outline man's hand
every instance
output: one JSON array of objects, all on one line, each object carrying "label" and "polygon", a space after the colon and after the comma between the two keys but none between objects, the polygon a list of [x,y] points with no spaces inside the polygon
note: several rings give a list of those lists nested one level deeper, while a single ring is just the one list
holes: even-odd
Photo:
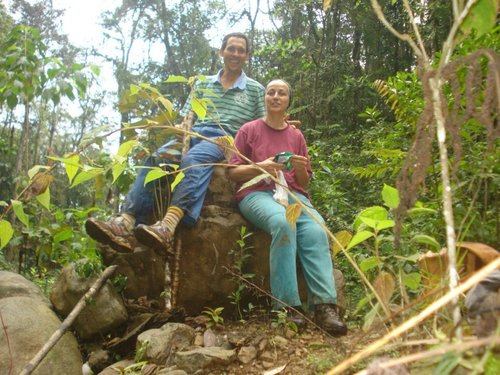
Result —
[{"label": "man's hand", "polygon": [[290,114],[286,114],[284,118],[284,121],[290,125],[297,127],[301,126],[301,121],[299,120],[289,120],[290,116]]}]

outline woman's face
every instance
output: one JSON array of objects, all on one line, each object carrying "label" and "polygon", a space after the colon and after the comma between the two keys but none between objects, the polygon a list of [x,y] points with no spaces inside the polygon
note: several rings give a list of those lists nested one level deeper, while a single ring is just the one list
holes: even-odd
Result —
[{"label": "woman's face", "polygon": [[274,80],[269,83],[266,88],[265,94],[265,98],[266,108],[268,112],[273,112],[277,113],[281,112],[284,113],[288,107],[290,98],[289,97],[289,87],[284,81],[280,80]]}]

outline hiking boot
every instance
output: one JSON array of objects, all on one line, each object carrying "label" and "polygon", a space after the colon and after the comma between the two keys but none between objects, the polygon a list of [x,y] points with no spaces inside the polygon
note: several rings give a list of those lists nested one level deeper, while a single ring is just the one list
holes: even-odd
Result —
[{"label": "hiking boot", "polygon": [[157,250],[161,251],[161,255],[174,256],[173,242],[174,236],[168,229],[165,223],[159,221],[154,224],[149,226],[148,225],[140,224],[136,227],[134,231],[136,239],[142,244]]},{"label": "hiking boot", "polygon": [[112,247],[115,251],[122,252],[133,252],[135,244],[135,239],[132,230],[134,223],[133,217],[129,215],[120,215],[108,221],[102,221],[92,217],[86,220],[85,225],[86,231],[89,236],[100,243]]},{"label": "hiking boot", "polygon": [[339,315],[338,310],[338,306],[333,304],[319,304],[315,306],[315,311],[314,315],[315,319],[317,325],[327,332],[333,336],[341,336],[347,334],[347,327]]}]

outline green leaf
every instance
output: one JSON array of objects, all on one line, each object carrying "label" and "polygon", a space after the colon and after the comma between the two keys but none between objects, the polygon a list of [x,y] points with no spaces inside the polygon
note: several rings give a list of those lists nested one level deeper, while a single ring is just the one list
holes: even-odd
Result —
[{"label": "green leaf", "polygon": [[188,83],[188,79],[182,76],[174,75],[170,75],[165,82],[168,83]]},{"label": "green leaf", "polygon": [[66,240],[73,238],[73,231],[71,227],[65,227],[63,228],[55,234],[53,238],[54,242],[59,243]]},{"label": "green leaf", "polygon": [[346,248],[346,250],[348,250],[353,247],[371,237],[374,236],[374,233],[367,231],[362,231],[355,234]]},{"label": "green leaf", "polygon": [[140,144],[139,141],[135,140],[131,140],[126,142],[125,142],[120,145],[118,150],[117,155],[123,157],[127,157],[130,152],[131,152],[133,148]]},{"label": "green leaf", "polygon": [[121,163],[117,162],[114,162],[112,166],[112,173],[113,179],[112,183],[114,183],[123,172],[125,169],[125,165]]},{"label": "green leaf", "polygon": [[500,356],[494,354],[494,353],[490,352],[484,368],[484,374],[487,375],[496,375],[500,373]]},{"label": "green leaf", "polygon": [[170,115],[174,110],[174,108],[172,102],[168,100],[161,96],[157,98],[159,99],[158,100],[163,106],[167,111]]},{"label": "green leaf", "polygon": [[145,178],[144,185],[144,186],[148,183],[159,179],[167,175],[169,173],[158,167],[153,167],[147,174]]},{"label": "green leaf", "polygon": [[75,178],[71,186],[72,187],[74,187],[84,182],[94,178],[98,175],[103,173],[103,169],[101,168],[92,168],[86,167],[86,169],[81,171]]},{"label": "green leaf", "polygon": [[50,189],[48,186],[45,191],[43,193],[36,196],[37,201],[44,207],[48,210],[50,210]]},{"label": "green leaf", "polygon": [[408,274],[403,274],[402,281],[403,279],[403,284],[410,289],[414,291],[418,290],[420,286],[421,280],[421,275],[417,272],[413,272]]},{"label": "green leaf", "polygon": [[17,200],[11,200],[12,206],[12,207],[17,218],[27,227],[29,227],[29,219],[25,213],[24,211],[22,202],[21,202]]},{"label": "green leaf", "polygon": [[432,237],[428,235],[422,234],[417,234],[409,241],[412,242],[424,244],[431,246],[435,250],[439,251],[441,247],[437,240]]},{"label": "green leaf", "polygon": [[353,226],[354,230],[358,229],[362,222],[361,217],[362,217],[375,220],[385,220],[388,218],[388,214],[387,209],[381,206],[374,206],[367,208],[360,212],[354,222]]},{"label": "green leaf", "polygon": [[378,222],[376,228],[377,230],[381,230],[394,227],[395,225],[395,221],[393,220],[383,220]]},{"label": "green leaf", "polygon": [[371,310],[365,315],[364,320],[363,326],[362,328],[364,332],[367,332],[373,323],[378,314],[379,306],[380,308],[380,304],[378,301]]},{"label": "green leaf", "polygon": [[400,202],[399,194],[398,190],[388,185],[384,184],[384,186],[382,192],[382,197],[386,206],[392,209],[397,208]]},{"label": "green leaf", "polygon": [[436,210],[428,208],[420,207],[416,207],[408,210],[408,216],[412,218],[420,217],[421,216],[430,214],[434,214],[436,211]]},{"label": "green leaf", "polygon": [[203,121],[205,118],[207,110],[206,105],[206,104],[199,99],[195,98],[191,100],[191,106],[193,110],[200,120]]},{"label": "green leaf", "polygon": [[171,185],[171,190],[174,191],[174,190],[177,185],[184,177],[185,176],[183,172],[181,170],[176,176],[174,180]]},{"label": "green leaf", "polygon": [[364,272],[366,272],[372,269],[377,267],[381,262],[380,258],[376,257],[370,257],[368,258],[363,260],[360,264],[360,269]]},{"label": "green leaf", "polygon": [[462,24],[461,29],[467,34],[472,30],[476,30],[477,34],[476,36],[478,37],[489,32],[496,24],[496,17],[498,10],[499,5],[498,0],[478,0],[471,8],[469,13]]},{"label": "green leaf", "polygon": [[14,232],[11,225],[8,221],[4,220],[0,220],[0,250],[4,248],[11,239],[13,235]]},{"label": "green leaf", "polygon": [[451,374],[454,369],[456,368],[460,361],[460,356],[455,353],[449,352],[445,354],[444,354],[440,362],[436,368],[434,370],[434,374],[445,375]]}]

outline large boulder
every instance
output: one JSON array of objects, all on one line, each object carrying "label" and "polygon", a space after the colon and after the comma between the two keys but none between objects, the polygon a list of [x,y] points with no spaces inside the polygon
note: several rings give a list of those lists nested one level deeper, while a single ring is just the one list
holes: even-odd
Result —
[{"label": "large boulder", "polygon": [[[234,270],[237,257],[234,250],[239,250],[240,230],[243,225],[253,234],[245,240],[245,247],[251,247],[249,254],[251,254],[244,271],[256,275],[250,280],[260,289],[269,293],[269,248],[271,240],[271,236],[252,226],[239,212],[234,195],[234,185],[226,175],[226,167],[216,167],[205,201],[201,216],[195,226],[191,228],[180,226],[177,233],[176,240],[178,244],[179,254],[172,268],[173,288],[173,304],[183,307],[188,315],[197,315],[206,307],[224,307],[226,313],[236,308],[229,297],[237,290],[239,280],[230,274],[227,270]],[[334,274],[339,298],[338,303],[344,306],[343,287],[344,281],[340,271],[335,270]],[[305,302],[307,289],[299,266],[298,272],[301,297]],[[255,298],[255,292],[249,301],[261,304],[265,301],[261,298]]]},{"label": "large boulder", "polygon": [[[38,352],[59,327],[61,323],[59,319],[51,309],[49,302],[36,286],[18,274],[0,270],[0,312],[2,319],[2,332],[0,336],[0,361],[1,373],[19,374],[24,367]],[[32,373],[36,375],[71,374],[80,374],[82,370],[82,358],[75,337],[67,331]]]},{"label": "large boulder", "polygon": [[[88,339],[99,334],[105,334],[117,327],[126,322],[128,318],[128,314],[121,297],[108,280],[94,297],[94,301],[86,306],[77,317],[73,324],[74,329],[76,330],[82,339]],[[74,307],[90,288],[96,280],[98,276],[90,278],[86,278],[79,275],[74,264],[69,264],[63,268],[59,277],[52,288],[50,299],[53,305],[60,315],[67,316],[71,312]]]}]

